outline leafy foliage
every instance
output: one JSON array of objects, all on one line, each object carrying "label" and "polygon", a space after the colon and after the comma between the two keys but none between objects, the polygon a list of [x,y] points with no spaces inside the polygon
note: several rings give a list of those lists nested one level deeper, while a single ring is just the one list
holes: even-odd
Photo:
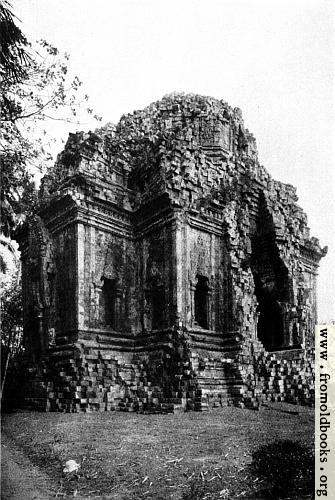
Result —
[{"label": "leafy foliage", "polygon": [[81,90],[82,83],[77,76],[70,77],[68,69],[69,54],[60,54],[57,48],[42,40],[32,47],[15,23],[14,14],[10,11],[8,2],[0,0],[1,56],[1,74],[2,92],[0,98],[0,118],[1,124],[0,137],[2,231],[8,235],[21,219],[23,215],[28,213],[36,200],[34,175],[43,173],[52,159],[51,151],[54,138],[48,134],[47,129],[51,122],[58,121],[72,122],[77,119],[82,110],[98,119],[91,108],[87,107],[88,97]]},{"label": "leafy foliage", "polygon": [[[10,380],[11,387],[13,383],[12,371],[17,371],[15,365],[23,353],[23,345],[22,341],[23,333],[23,321],[22,292],[21,283],[17,278],[17,276],[13,276],[12,280],[1,288],[1,388],[4,389],[5,380]],[[9,385],[6,383],[6,391]],[[3,395],[1,390],[1,397]]]},{"label": "leafy foliage", "polygon": [[3,408],[7,405],[9,398],[15,399],[21,389],[17,390],[21,385],[20,381],[24,377],[24,373],[22,369],[22,361],[24,354],[23,341],[23,321],[22,290],[20,276],[20,269],[18,252],[9,239],[0,235],[0,275],[1,319],[1,396]]},{"label": "leafy foliage", "polygon": [[22,292],[21,283],[15,277],[6,289],[2,290],[1,311],[1,326],[2,334],[1,339],[2,349],[6,352],[10,347],[12,355],[15,355],[22,351],[22,341],[21,343],[23,324],[22,301]]},{"label": "leafy foliage", "polygon": [[252,467],[254,472],[265,480],[266,488],[262,493],[268,498],[291,498],[300,499],[307,495],[312,495],[314,488],[314,458],[312,453],[309,449],[298,442],[287,440],[283,440],[274,442],[270,444],[262,446],[253,454],[253,462]]},{"label": "leafy foliage", "polygon": [[0,4],[0,43],[1,47],[0,58],[0,63],[1,79],[6,81],[8,79],[14,82],[18,82],[25,78],[25,67],[30,63],[30,57],[26,50],[28,43],[25,37],[14,21],[14,16],[10,9],[10,4],[6,1],[2,1]]}]

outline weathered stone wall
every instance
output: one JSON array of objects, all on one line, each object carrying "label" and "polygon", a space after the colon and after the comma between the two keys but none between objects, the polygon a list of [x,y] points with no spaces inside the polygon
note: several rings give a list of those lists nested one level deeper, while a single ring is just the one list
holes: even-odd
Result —
[{"label": "weathered stone wall", "polygon": [[[83,290],[81,295],[82,305],[84,312],[84,318],[83,327],[89,329],[111,329],[126,333],[131,331],[131,325],[136,326],[136,318],[133,313],[134,292],[135,288],[134,277],[134,258],[133,241],[128,238],[122,237],[116,234],[101,230],[92,225],[84,225],[83,230],[83,239],[82,243],[84,255]],[[109,290],[107,286],[111,287],[111,293],[115,292],[115,299],[113,303],[107,304]]]},{"label": "weathered stone wall", "polygon": [[199,277],[203,277],[207,280],[209,300],[208,301],[208,329],[223,332],[227,330],[226,318],[228,297],[224,263],[225,259],[224,250],[224,244],[222,235],[217,232],[211,233],[200,227],[194,227],[190,221],[186,220],[180,227],[180,240],[176,252],[181,256],[180,271],[181,278],[180,283],[181,293],[179,317],[182,322],[187,328],[191,329],[195,326],[194,296]]},{"label": "weathered stone wall", "polygon": [[306,216],[299,206],[294,187],[273,180],[258,160],[255,139],[245,127],[239,110],[213,98],[189,95],[173,95],[122,118],[117,126],[108,125],[94,133],[71,134],[64,151],[59,156],[54,168],[42,181],[39,208],[18,236],[22,248],[26,343],[34,363],[31,368],[34,380],[30,399],[48,408],[75,411],[95,409],[120,409],[168,411],[172,408],[201,409],[223,404],[244,404],[255,408],[263,401],[275,397],[308,403],[312,400],[312,364],[308,349],[313,346],[316,317],[315,287],[318,262],[326,252],[309,233]]},{"label": "weathered stone wall", "polygon": [[77,273],[76,271],[77,257],[76,251],[77,247],[77,228],[73,225],[65,227],[60,233],[53,234],[52,240],[54,267],[57,271],[53,279],[55,280],[52,285],[55,295],[55,305],[56,315],[54,328],[57,336],[66,334],[67,332],[74,331],[77,327],[77,306],[76,302],[77,286]]},{"label": "weathered stone wall", "polygon": [[147,231],[143,232],[137,240],[137,270],[138,275],[137,288],[139,295],[138,299],[140,302],[137,307],[141,312],[141,324],[139,330],[147,332],[169,328],[175,324],[176,311],[174,299],[175,274],[173,240],[173,230],[171,225],[165,225],[159,224],[157,228],[151,228]]}]

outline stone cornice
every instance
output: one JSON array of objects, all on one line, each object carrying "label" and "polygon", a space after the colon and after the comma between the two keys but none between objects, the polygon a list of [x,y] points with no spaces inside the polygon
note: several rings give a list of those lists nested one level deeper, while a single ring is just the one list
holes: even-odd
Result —
[{"label": "stone cornice", "polygon": [[306,261],[311,264],[315,266],[318,266],[321,259],[323,257],[327,254],[328,249],[327,247],[321,248],[319,244],[314,242],[310,240],[309,240],[301,244],[300,245],[300,249],[301,257]]}]

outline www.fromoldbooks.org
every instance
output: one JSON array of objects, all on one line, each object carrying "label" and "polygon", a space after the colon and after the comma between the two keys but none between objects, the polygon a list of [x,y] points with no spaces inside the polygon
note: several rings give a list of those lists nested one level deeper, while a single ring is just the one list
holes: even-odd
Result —
[{"label": "www.fromoldbooks.org", "polygon": [[331,499],[335,499],[335,325],[318,325],[316,328],[315,343],[315,498],[320,497],[327,497]]}]

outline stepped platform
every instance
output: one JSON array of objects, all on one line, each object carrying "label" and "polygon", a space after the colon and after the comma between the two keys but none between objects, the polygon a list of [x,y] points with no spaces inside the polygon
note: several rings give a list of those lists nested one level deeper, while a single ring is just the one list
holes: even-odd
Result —
[{"label": "stepped platform", "polygon": [[187,331],[190,339],[190,346],[191,350],[208,352],[212,358],[216,353],[218,357],[228,358],[231,353],[231,357],[239,351],[238,337],[235,335],[224,335],[223,332],[218,332],[199,328],[198,328]]}]

